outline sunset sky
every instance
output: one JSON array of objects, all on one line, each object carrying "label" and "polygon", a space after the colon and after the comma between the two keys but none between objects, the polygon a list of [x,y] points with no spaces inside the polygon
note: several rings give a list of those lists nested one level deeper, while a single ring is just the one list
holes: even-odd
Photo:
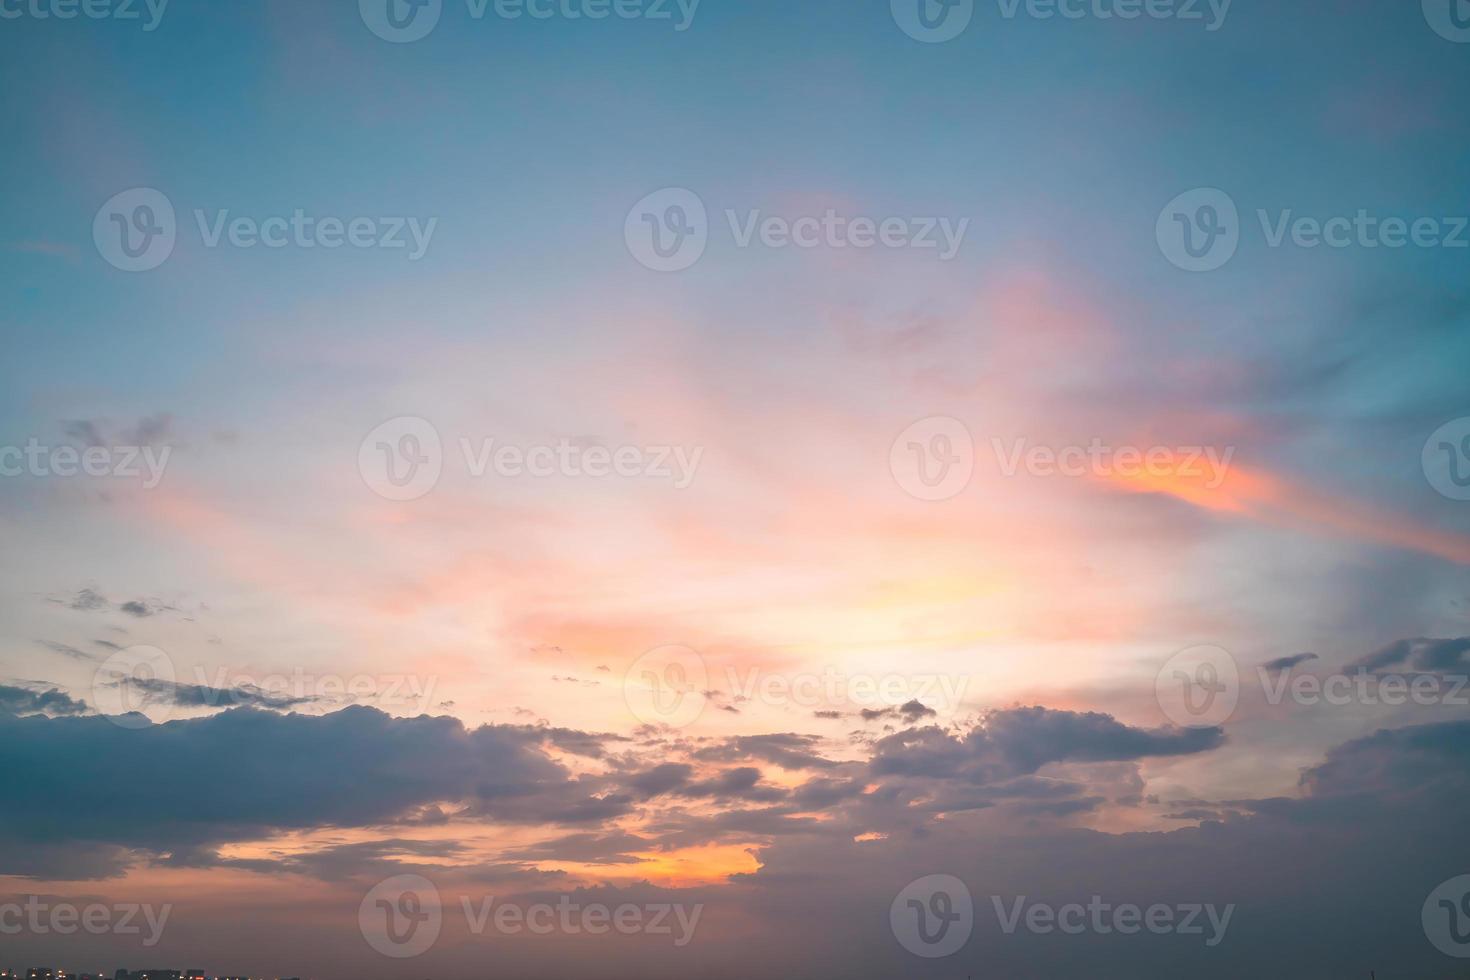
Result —
[{"label": "sunset sky", "polygon": [[[1099,17],[1108,0],[1050,18],[980,0],[958,37],[924,38],[895,0],[705,0],[635,17],[506,16],[447,0],[426,37],[394,39],[370,0],[136,3],[138,18],[37,16],[50,0],[0,0],[0,120],[0,902],[170,906],[161,940],[0,927],[0,968],[199,966],[213,974],[337,978],[1270,976],[1450,978],[1466,967],[1430,936],[1428,895],[1470,869],[1470,327],[1470,10],[1384,1],[1196,4],[1204,17]],[[991,901],[1085,902],[1098,894],[1116,902],[1233,905],[1225,938],[1006,933]],[[552,903],[700,907],[689,943],[658,935],[475,935],[460,902]],[[889,917],[906,887],[930,875],[954,875],[974,894],[974,937],[950,956],[916,955]],[[443,934],[415,959],[382,955],[359,924],[376,885],[421,875],[443,898]],[[1229,201],[1234,254],[1196,272],[1168,236],[1177,214],[1207,231],[1199,201]],[[1226,670],[1234,707],[1192,723],[1169,690],[1203,661]],[[670,235],[687,218],[706,242],[687,267],[660,271],[639,231]],[[107,236],[162,222],[172,245],[135,272]],[[1299,224],[1361,215],[1345,245],[1305,245]],[[767,218],[828,226],[808,247],[760,230]],[[1272,686],[1367,678],[1337,700]],[[322,219],[368,227],[360,244],[322,245]],[[861,245],[860,221],[932,241]],[[1421,241],[1385,243],[1385,218],[1427,230]],[[301,214],[275,248],[248,230]],[[110,472],[67,474],[89,448]],[[1388,677],[1429,693],[1393,703]]]}]

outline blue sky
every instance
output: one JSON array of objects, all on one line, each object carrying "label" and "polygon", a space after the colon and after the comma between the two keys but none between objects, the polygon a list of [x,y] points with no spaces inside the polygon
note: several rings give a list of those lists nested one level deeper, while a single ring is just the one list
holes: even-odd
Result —
[{"label": "blue sky", "polygon": [[[157,954],[118,938],[21,934],[17,956],[187,959],[265,975],[407,976],[351,922],[365,893],[405,873],[433,880],[448,903],[489,892],[524,904],[559,895],[706,905],[700,940],[676,950],[645,941],[557,948],[455,932],[408,967],[470,977],[487,954],[529,975],[724,975],[741,951],[792,974],[949,975],[993,962],[1009,976],[1052,976],[1099,964],[1122,977],[1181,962],[1200,977],[1263,971],[1310,978],[1391,962],[1439,977],[1452,963],[1418,920],[1425,894],[1465,872],[1466,706],[1448,693],[1470,669],[1470,452],[1466,58],[1447,3],[1235,3],[1194,17],[1101,18],[1127,1],[1065,5],[1081,16],[1044,18],[978,0],[968,29],[941,44],[910,37],[887,1],[700,2],[690,19],[506,19],[448,0],[427,37],[390,44],[353,2],[224,4],[171,0],[157,20],[40,17],[52,0],[0,0],[0,121],[0,336],[0,711],[9,798],[91,791],[130,807],[205,797],[199,813],[167,823],[22,810],[0,825],[0,895],[178,904]],[[1235,904],[1234,941],[1215,947],[993,934],[931,961],[885,924],[896,893],[939,872],[964,880],[980,913],[1013,895]],[[1428,703],[1269,695],[1280,676],[1317,684],[1362,673],[1432,686]],[[1164,682],[1207,661],[1234,677],[1233,709],[1190,725]],[[660,272],[637,233],[692,216],[707,246]],[[1230,227],[1192,272],[1172,231],[1218,212]],[[164,228],[130,272],[114,224]],[[172,775],[213,761],[235,777],[213,791]],[[77,458],[91,449],[107,473],[73,475]],[[947,228],[955,249],[920,246]]]}]

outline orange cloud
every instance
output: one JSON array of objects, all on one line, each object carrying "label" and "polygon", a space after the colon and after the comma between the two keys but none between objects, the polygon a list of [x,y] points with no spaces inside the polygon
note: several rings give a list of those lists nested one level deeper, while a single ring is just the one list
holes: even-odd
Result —
[{"label": "orange cloud", "polygon": [[1183,459],[1175,459],[1174,465],[1154,467],[1152,473],[1110,474],[1102,478],[1107,484],[1130,492],[1164,494],[1205,509],[1298,529],[1323,530],[1389,547],[1432,555],[1459,564],[1470,564],[1470,536],[1429,526],[1368,504],[1297,484],[1281,476],[1231,463],[1221,481],[1199,466],[1189,467]]}]

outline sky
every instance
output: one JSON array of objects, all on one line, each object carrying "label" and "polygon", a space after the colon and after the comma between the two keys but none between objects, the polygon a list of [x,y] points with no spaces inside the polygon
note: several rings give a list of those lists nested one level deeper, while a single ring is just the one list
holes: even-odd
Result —
[{"label": "sky", "polygon": [[1263,3],[1258,0],[700,0],[257,0],[0,0],[0,340],[0,968],[199,968],[211,975],[332,978],[991,977],[1459,977],[1470,954],[1470,276],[1470,10],[1464,0]]}]

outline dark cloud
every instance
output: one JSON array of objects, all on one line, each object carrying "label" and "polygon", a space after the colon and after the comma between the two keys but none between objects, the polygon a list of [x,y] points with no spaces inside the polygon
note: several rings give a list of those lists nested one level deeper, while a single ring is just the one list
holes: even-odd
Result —
[{"label": "dark cloud", "polygon": [[572,755],[595,759],[603,758],[606,754],[606,744],[629,741],[625,737],[604,733],[591,733],[570,729],[552,727],[548,725],[522,726],[517,729],[529,736],[536,737],[560,750]]},{"label": "dark cloud", "polygon": [[98,425],[93,420],[71,420],[63,422],[63,431],[67,437],[79,441],[86,447],[100,447],[108,445]]},{"label": "dark cloud", "polygon": [[583,833],[564,836],[505,853],[502,858],[509,861],[539,862],[543,861],[572,862],[602,865],[633,864],[645,862],[647,858],[636,856],[634,852],[645,852],[653,848],[652,842],[647,838],[624,832],[605,833]]},{"label": "dark cloud", "polygon": [[84,661],[99,661],[100,657],[63,643],[47,640],[36,640],[38,644],[53,652],[72,659]]},{"label": "dark cloud", "polygon": [[[167,853],[296,829],[369,826],[386,823],[440,801],[464,801],[477,813],[548,824],[579,817],[603,820],[627,809],[586,798],[575,780],[540,749],[539,740],[518,729],[487,726],[472,730],[449,718],[396,719],[372,708],[354,706],[325,716],[283,715],[243,707],[214,716],[126,730],[101,717],[0,717],[0,766],[9,786],[26,788],[7,799],[0,837],[8,846],[75,843]],[[82,791],[98,806],[55,806],[56,799],[73,799]],[[52,693],[51,702],[65,708],[73,702]],[[34,692],[21,692],[27,706],[37,705]]]},{"label": "dark cloud", "polygon": [[1416,638],[1400,640],[1349,665],[1348,671],[1384,672],[1393,669],[1406,669],[1423,672],[1470,671],[1470,636],[1451,639]]},{"label": "dark cloud", "polygon": [[115,430],[115,434],[109,437],[106,433],[108,427],[101,421],[92,419],[64,420],[61,425],[66,438],[79,442],[85,447],[121,446],[146,446],[155,445],[172,433],[172,419],[171,414],[162,412],[142,418],[136,425]]},{"label": "dark cloud", "polygon": [[967,781],[977,785],[993,783],[1009,777],[1034,773],[1046,764],[1056,762],[1107,762],[1193,754],[1219,748],[1225,737],[1222,729],[1141,729],[1124,725],[1108,715],[1027,707],[990,712],[982,724],[961,736],[930,726],[889,735],[876,742],[871,768],[876,776],[910,776]]},{"label": "dark cloud", "polygon": [[0,721],[6,713],[17,716],[42,714],[58,716],[84,715],[88,710],[87,704],[55,688],[38,690],[0,684]]},{"label": "dark cloud", "polygon": [[218,688],[206,685],[188,685],[156,678],[129,677],[115,684],[124,684],[139,694],[143,705],[164,704],[189,708],[216,708],[251,707],[282,711],[301,706],[326,702],[327,698],[311,695],[295,696],[275,694],[251,684],[242,684],[227,688]]},{"label": "dark cloud", "polygon": [[877,709],[862,709],[858,714],[866,722],[882,719],[897,719],[909,724],[913,724],[925,718],[934,718],[938,716],[937,711],[926,706],[917,700],[911,700],[900,706]]},{"label": "dark cloud", "polygon": [[66,603],[70,608],[80,611],[95,611],[108,608],[111,603],[102,595],[91,588],[83,588],[71,599]]},{"label": "dark cloud", "polygon": [[765,761],[789,770],[833,768],[837,763],[824,757],[815,751],[822,741],[816,736],[788,733],[771,734],[731,737],[717,744],[698,749],[692,754],[696,760],[712,762],[736,762],[750,760]]},{"label": "dark cloud", "polygon": [[681,763],[665,763],[626,779],[626,785],[644,799],[651,798],[671,792],[686,785],[692,777],[694,771],[693,766]]},{"label": "dark cloud", "polygon": [[779,787],[762,784],[763,774],[756,767],[738,767],[723,771],[709,779],[695,782],[681,788],[678,792],[682,795],[696,798],[705,797],[724,802],[740,801],[751,802],[773,802],[787,797],[787,792]]},{"label": "dark cloud", "polygon": [[1295,667],[1307,662],[1320,659],[1317,654],[1308,652],[1279,658],[1269,661],[1262,665],[1262,669],[1274,673],[1290,670]]}]

